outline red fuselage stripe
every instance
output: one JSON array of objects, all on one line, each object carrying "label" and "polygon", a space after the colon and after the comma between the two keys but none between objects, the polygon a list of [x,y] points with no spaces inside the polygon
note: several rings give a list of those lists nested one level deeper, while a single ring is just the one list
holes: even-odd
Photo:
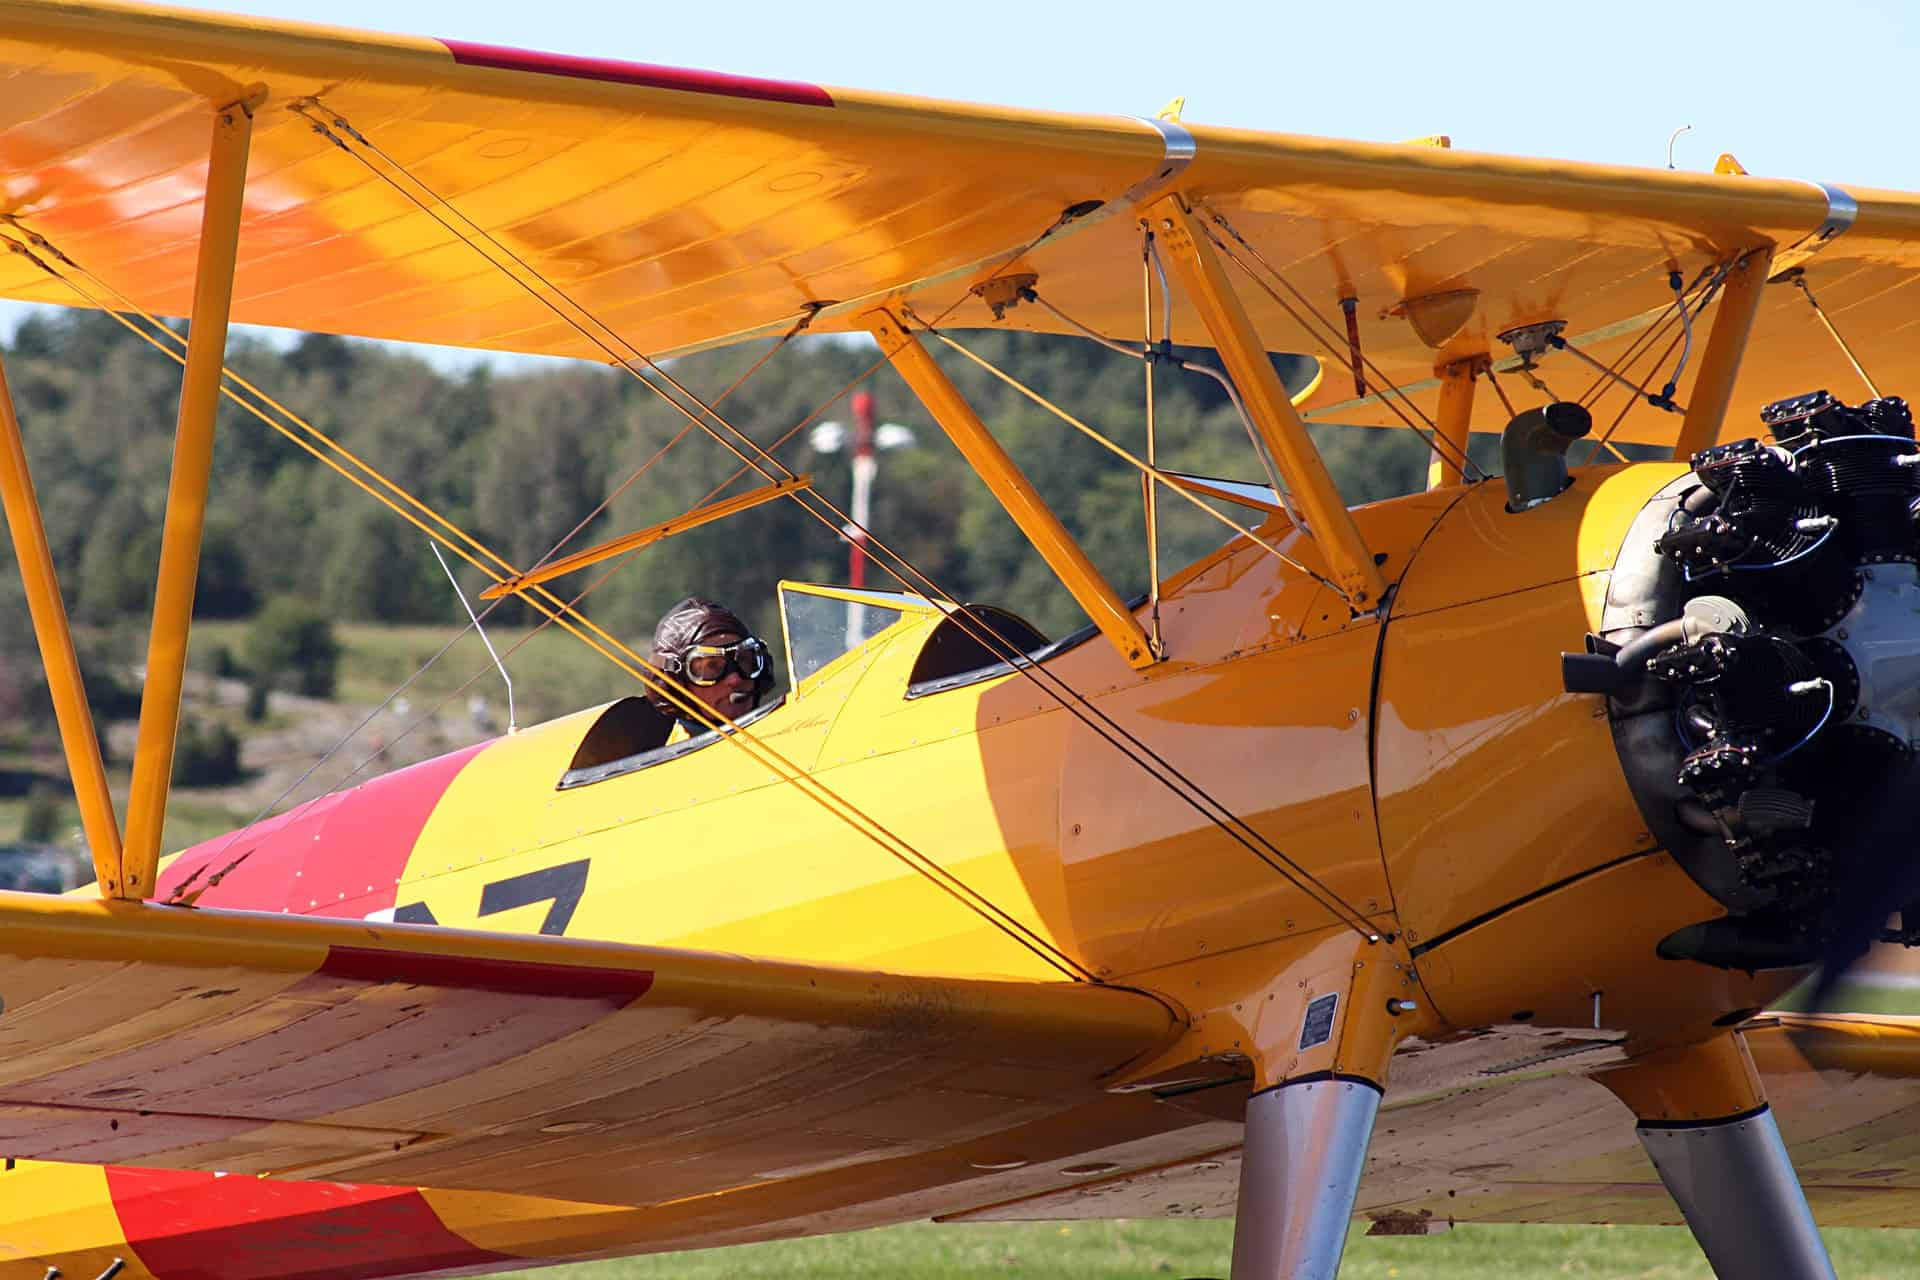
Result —
[{"label": "red fuselage stripe", "polygon": [[348,1280],[498,1264],[516,1259],[473,1245],[447,1228],[416,1189],[289,1181],[179,1171],[109,1167],[106,1171],[110,1195],[128,1243],[157,1280]]},{"label": "red fuselage stripe", "polygon": [[163,900],[181,887],[204,890],[199,906],[358,918],[397,906],[396,893],[419,835],[460,770],[490,744],[482,743],[387,774],[349,790],[299,804],[287,813],[188,849],[160,875],[158,896]]},{"label": "red fuselage stripe", "polygon": [[833,107],[833,99],[824,88],[807,83],[764,79],[612,59],[540,52],[442,38],[442,42],[460,64],[783,103]]}]

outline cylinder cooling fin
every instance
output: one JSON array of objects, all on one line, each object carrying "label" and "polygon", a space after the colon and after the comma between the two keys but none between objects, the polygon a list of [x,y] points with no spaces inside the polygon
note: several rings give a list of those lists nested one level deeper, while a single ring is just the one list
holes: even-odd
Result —
[{"label": "cylinder cooling fin", "polygon": [[[1850,407],[1823,391],[1772,404],[1762,414],[1772,440],[1744,439],[1695,454],[1691,473],[1664,488],[1641,512],[1621,547],[1600,632],[1588,638],[1587,653],[1564,658],[1567,688],[1606,694],[1615,743],[1633,794],[1655,835],[1730,915],[1677,932],[1662,944],[1662,954],[1740,969],[1786,967],[1831,957],[1842,934],[1920,942],[1920,883],[1909,839],[1920,826],[1920,794],[1909,784],[1920,727],[1920,456],[1906,402],[1889,397]],[[1893,912],[1903,912],[1898,930],[1883,927]]]}]

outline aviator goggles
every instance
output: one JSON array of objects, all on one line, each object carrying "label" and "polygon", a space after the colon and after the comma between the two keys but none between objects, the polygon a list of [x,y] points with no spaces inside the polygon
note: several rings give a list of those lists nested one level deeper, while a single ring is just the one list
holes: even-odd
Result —
[{"label": "aviator goggles", "polygon": [[748,637],[729,645],[694,644],[688,647],[682,659],[682,670],[690,684],[702,687],[712,686],[725,678],[729,669],[737,671],[747,680],[757,680],[769,670],[770,658],[767,646],[756,637]]}]

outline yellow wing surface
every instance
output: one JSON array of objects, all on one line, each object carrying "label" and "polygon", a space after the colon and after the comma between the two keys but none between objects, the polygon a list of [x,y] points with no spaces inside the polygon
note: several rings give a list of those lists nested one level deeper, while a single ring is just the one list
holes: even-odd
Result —
[{"label": "yellow wing surface", "polygon": [[[1554,1061],[1578,1060],[1580,1037],[1571,1031],[1535,1044],[1532,1054],[1489,1034],[1482,1049],[1443,1046],[1401,1055],[1375,1133],[1358,1202],[1362,1213],[1403,1229],[1434,1222],[1678,1225],[1683,1219],[1636,1139],[1628,1109],[1597,1082],[1553,1070]],[[1920,1166],[1912,1159],[1920,1112],[1920,1017],[1780,1014],[1757,1019],[1745,1032],[1814,1214],[1823,1226],[1920,1227]],[[1160,1216],[1172,1206],[1187,1216],[1232,1217],[1239,1174],[1239,1149],[1229,1148],[1161,1168],[1052,1189],[1039,1195],[948,1216],[958,1221]],[[1447,1061],[1438,1071],[1424,1054]]]},{"label": "yellow wing surface", "polygon": [[[1081,984],[932,980],[609,943],[1,893],[0,1146],[13,1158],[275,1175],[277,1179],[436,1188],[442,1209],[512,1226],[535,1198],[648,1209],[632,1221],[588,1214],[579,1230],[629,1244],[710,1243],[856,1200],[876,1220],[931,1211],[962,1218],[1097,1217],[1230,1214],[1237,1175],[1239,1089],[1214,1089],[1190,1107],[1104,1086],[1174,1037],[1177,1014],[1148,994]],[[1361,1195],[1361,1209],[1477,1221],[1668,1222],[1677,1217],[1610,1093],[1552,1066],[1595,1046],[1549,1038],[1403,1055]],[[1920,1093],[1920,1018],[1776,1016],[1747,1032],[1815,1210],[1827,1224],[1920,1225],[1920,1174],[1909,1156]],[[461,1202],[453,1191],[522,1198]]]},{"label": "yellow wing surface", "polygon": [[[1677,358],[1668,273],[1695,284],[1745,251],[1770,246],[1774,273],[1798,265],[1883,388],[1905,381],[1920,198],[1757,177],[1603,167],[1105,117],[1043,114],[470,45],[128,6],[0,1],[0,155],[13,237],[37,233],[99,280],[158,313],[187,313],[213,109],[251,103],[255,121],[233,315],[238,320],[395,339],[610,359],[666,354],[784,331],[809,314],[816,329],[860,329],[860,314],[885,299],[954,327],[1002,325],[1072,333],[1056,313],[1018,301],[999,318],[968,287],[998,272],[1035,274],[1038,294],[1081,325],[1137,339],[1141,314],[1139,213],[1170,193],[1189,201],[1222,240],[1265,260],[1276,274],[1236,282],[1269,346],[1321,355],[1326,369],[1305,405],[1327,421],[1394,424],[1377,394],[1384,375],[1433,409],[1435,368],[1465,358],[1511,355],[1495,335],[1517,325],[1560,319],[1575,346],[1610,364],[1645,346],[1626,374],[1656,390]],[[1785,281],[1767,288],[1729,419],[1750,426],[1757,404],[1825,384],[1851,399],[1862,393],[1797,289]],[[0,257],[0,296],[66,304],[82,297],[22,253]],[[1642,404],[1627,414],[1616,438],[1671,442],[1679,419]],[[1373,374],[1356,397],[1340,305],[1348,297]],[[1585,391],[1595,374],[1562,353],[1546,366],[1559,395]],[[1195,312],[1176,298],[1173,338],[1203,341]],[[1496,399],[1480,396],[1476,426],[1505,423]],[[1679,400],[1700,364],[1697,340]]]},{"label": "yellow wing surface", "polygon": [[893,1192],[979,1177],[1013,1141],[1044,1183],[1048,1149],[1067,1156],[1110,1139],[1132,1121],[1095,1116],[1105,1076],[1170,1040],[1177,1019],[1161,1001],[1130,991],[1073,984],[937,981],[616,944],[0,893],[0,1150],[10,1157],[466,1189],[617,1203],[657,1203],[856,1166],[891,1170],[881,1181]]},{"label": "yellow wing surface", "polygon": [[[930,1213],[962,1219],[1228,1215],[1234,1205],[1243,1086],[1165,1098],[1105,1089],[1115,1073],[1168,1043],[1177,1016],[1150,995],[1080,984],[941,981],[571,940],[0,893],[0,950],[8,959],[0,1024],[0,1146],[13,1156],[112,1166],[104,1173],[23,1165],[20,1187],[79,1204],[110,1193],[128,1223],[194,1188],[126,1171],[127,1165],[271,1175],[293,1195],[332,1196],[363,1212],[375,1186],[423,1187],[435,1221],[507,1256],[720,1243],[806,1229]],[[1549,1031],[1537,1040],[1487,1039],[1402,1055],[1360,1196],[1365,1213],[1471,1221],[1671,1223],[1677,1214],[1634,1140],[1624,1108],[1598,1085],[1555,1068],[1607,1045]],[[1828,1225],[1920,1226],[1920,1173],[1909,1158],[1920,1091],[1920,1018],[1778,1016],[1747,1034],[1817,1215]],[[73,1248],[74,1221],[46,1228]]]}]

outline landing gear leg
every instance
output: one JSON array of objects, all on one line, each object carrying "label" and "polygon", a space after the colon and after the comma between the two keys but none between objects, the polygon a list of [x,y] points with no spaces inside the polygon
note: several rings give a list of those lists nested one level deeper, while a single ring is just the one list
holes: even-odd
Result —
[{"label": "landing gear leg", "polygon": [[1652,1055],[1648,1060],[1595,1076],[1629,1104],[1640,1118],[1636,1132],[1717,1276],[1725,1280],[1834,1280],[1834,1270],[1742,1039],[1735,1033],[1707,1043]]},{"label": "landing gear leg", "polygon": [[1362,1078],[1325,1076],[1289,1082],[1257,1094],[1249,1101],[1232,1259],[1232,1280],[1332,1280],[1338,1269],[1381,1096],[1380,1086]]}]

